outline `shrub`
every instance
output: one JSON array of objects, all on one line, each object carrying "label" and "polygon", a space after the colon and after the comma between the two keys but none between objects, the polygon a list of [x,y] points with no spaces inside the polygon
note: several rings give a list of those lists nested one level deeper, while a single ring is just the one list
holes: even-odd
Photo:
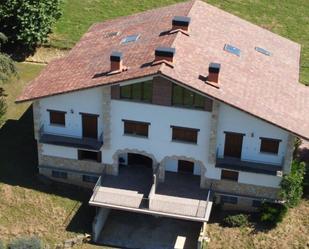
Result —
[{"label": "shrub", "polygon": [[2,241],[0,239],[0,249],[5,249],[5,247]]},{"label": "shrub", "polygon": [[281,188],[280,194],[281,198],[285,201],[287,206],[290,207],[295,207],[300,201],[303,194],[303,182],[305,170],[305,164],[294,160],[291,166],[291,173],[287,175],[284,175],[282,180],[280,184]]},{"label": "shrub", "polygon": [[261,211],[260,216],[261,221],[267,224],[272,225],[276,225],[282,221],[286,214],[288,209],[286,205],[278,203],[263,202],[260,211]]},{"label": "shrub", "polygon": [[39,239],[35,237],[28,238],[24,237],[25,238],[18,238],[14,240],[10,243],[8,245],[8,249],[43,249],[43,245],[40,239]]},{"label": "shrub", "polygon": [[249,222],[248,219],[248,215],[240,214],[236,214],[238,215],[230,215],[224,218],[223,221],[224,225],[228,226],[229,227],[241,227],[248,226]]},{"label": "shrub", "polygon": [[28,48],[33,48],[34,46],[43,42],[47,39],[47,35],[51,32],[51,27],[54,22],[59,18],[61,14],[60,9],[60,0],[11,0],[9,1],[2,1],[0,11],[0,25],[2,32],[8,36],[10,42],[20,44]]}]

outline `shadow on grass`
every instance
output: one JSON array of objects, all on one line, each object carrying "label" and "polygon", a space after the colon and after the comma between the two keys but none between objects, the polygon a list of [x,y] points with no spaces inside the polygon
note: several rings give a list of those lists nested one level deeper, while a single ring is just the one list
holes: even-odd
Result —
[{"label": "shadow on grass", "polygon": [[61,184],[50,181],[42,181],[38,174],[37,161],[37,149],[36,142],[34,138],[33,127],[33,115],[31,105],[19,120],[7,120],[5,124],[0,128],[0,182],[14,186],[20,186],[25,188],[32,189],[42,192],[59,196],[83,203],[78,210],[72,210],[72,213],[76,212],[75,216],[68,222],[67,230],[75,232],[85,232],[89,233],[91,230],[91,222],[94,212],[94,208],[88,206],[88,201],[91,195],[91,190],[87,190],[66,184]]}]

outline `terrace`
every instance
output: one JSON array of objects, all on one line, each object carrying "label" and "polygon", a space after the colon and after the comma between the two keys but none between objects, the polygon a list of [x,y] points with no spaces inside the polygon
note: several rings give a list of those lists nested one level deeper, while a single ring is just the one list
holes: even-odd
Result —
[{"label": "terrace", "polygon": [[152,173],[152,169],[139,166],[125,166],[120,167],[118,176],[107,175],[101,176],[96,185],[92,196],[89,202],[90,205],[101,207],[131,211],[141,213],[178,218],[197,221],[207,221],[209,217],[212,205],[210,191],[199,187],[199,176],[184,175],[172,172],[166,172],[165,181],[160,184],[157,179],[157,175]]}]

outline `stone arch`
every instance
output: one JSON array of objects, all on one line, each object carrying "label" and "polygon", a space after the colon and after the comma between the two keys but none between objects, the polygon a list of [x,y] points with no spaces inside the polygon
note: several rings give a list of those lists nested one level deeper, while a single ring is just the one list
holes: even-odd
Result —
[{"label": "stone arch", "polygon": [[154,155],[145,151],[136,149],[131,149],[125,148],[127,149],[120,149],[115,152],[112,158],[113,158],[113,164],[116,169],[117,167],[117,173],[118,171],[118,166],[119,168],[118,161],[119,155],[127,153],[131,153],[138,154],[145,156],[151,159],[152,159],[152,166],[153,172],[156,169],[157,165],[157,161]]},{"label": "stone arch", "polygon": [[195,158],[191,157],[183,156],[174,155],[170,156],[166,156],[162,159],[160,163],[159,168],[160,175],[164,175],[163,176],[161,179],[163,178],[164,179],[166,161],[170,159],[175,160],[184,160],[188,161],[193,162],[200,167],[201,174],[200,177],[200,186],[203,188],[205,188],[206,182],[206,172],[207,170],[205,164],[200,160],[196,160]]}]

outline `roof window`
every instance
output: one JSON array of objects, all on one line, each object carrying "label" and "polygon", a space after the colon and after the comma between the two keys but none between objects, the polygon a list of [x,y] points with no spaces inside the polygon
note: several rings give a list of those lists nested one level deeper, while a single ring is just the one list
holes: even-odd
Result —
[{"label": "roof window", "polygon": [[267,56],[271,56],[272,54],[272,53],[263,48],[259,47],[255,47],[255,50],[258,52],[263,54]]},{"label": "roof window", "polygon": [[140,36],[139,34],[134,34],[136,35],[130,35],[122,39],[121,43],[123,44],[137,41],[138,40]]},{"label": "roof window", "polygon": [[235,55],[240,56],[240,49],[229,44],[225,44],[224,49],[226,51]]}]

